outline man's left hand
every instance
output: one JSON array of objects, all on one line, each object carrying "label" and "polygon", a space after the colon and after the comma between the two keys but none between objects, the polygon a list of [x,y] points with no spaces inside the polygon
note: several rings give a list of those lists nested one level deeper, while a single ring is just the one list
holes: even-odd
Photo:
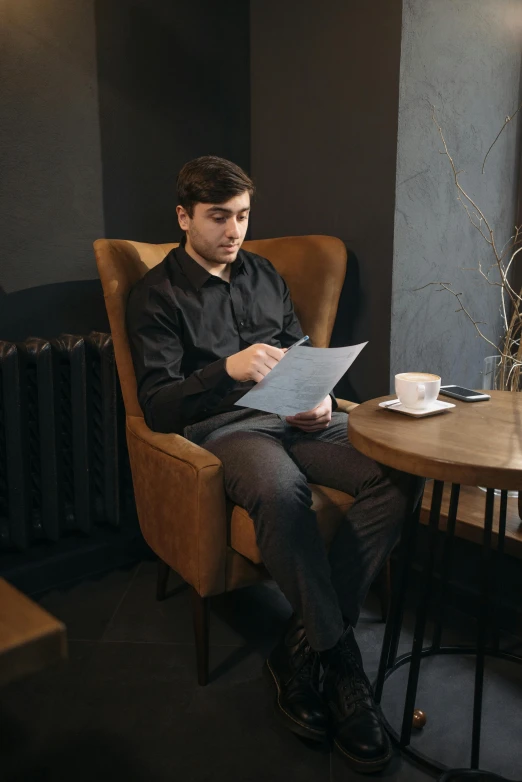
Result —
[{"label": "man's left hand", "polygon": [[299,413],[294,416],[286,416],[287,423],[300,429],[306,432],[310,432],[322,430],[328,427],[331,421],[332,415],[332,401],[329,394],[320,404],[310,411]]}]

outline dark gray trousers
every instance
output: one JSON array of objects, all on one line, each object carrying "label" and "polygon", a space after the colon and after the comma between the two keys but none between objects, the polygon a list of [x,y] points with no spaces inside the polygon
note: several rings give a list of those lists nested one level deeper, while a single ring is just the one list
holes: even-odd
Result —
[{"label": "dark gray trousers", "polygon": [[[186,428],[184,433],[187,438],[215,454],[223,462],[225,489],[231,500],[247,510],[254,523],[257,543],[266,566],[295,611],[302,617],[310,644],[317,652],[333,647],[343,632],[343,617],[355,626],[368,589],[399,537],[403,518],[412,512],[420,497],[422,482],[413,476],[384,467],[355,450],[347,438],[348,414],[335,412],[329,427],[318,432],[306,433],[289,425],[278,415],[245,409],[221,414]],[[355,500],[338,530],[328,553],[319,532],[308,482],[320,484],[349,493]]]}]

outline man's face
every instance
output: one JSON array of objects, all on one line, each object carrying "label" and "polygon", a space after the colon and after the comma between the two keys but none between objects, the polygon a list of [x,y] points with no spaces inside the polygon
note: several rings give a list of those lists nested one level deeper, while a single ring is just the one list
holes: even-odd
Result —
[{"label": "man's face", "polygon": [[177,213],[180,226],[186,233],[187,238],[186,249],[189,254],[195,254],[201,260],[211,265],[231,264],[235,259],[243,241],[247,230],[250,206],[250,194],[246,191],[221,204],[211,204],[199,203],[195,204],[192,219],[182,206],[177,206]]}]

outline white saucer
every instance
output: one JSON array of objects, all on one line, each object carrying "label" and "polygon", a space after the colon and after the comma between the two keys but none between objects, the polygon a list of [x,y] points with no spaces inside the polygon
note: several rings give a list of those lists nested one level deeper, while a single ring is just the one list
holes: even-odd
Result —
[{"label": "white saucer", "polygon": [[425,417],[444,412],[449,409],[456,407],[455,404],[439,400],[435,400],[428,408],[424,410],[407,408],[403,404],[399,403],[393,404],[394,399],[379,403],[379,407],[387,409],[407,415],[415,417]]}]

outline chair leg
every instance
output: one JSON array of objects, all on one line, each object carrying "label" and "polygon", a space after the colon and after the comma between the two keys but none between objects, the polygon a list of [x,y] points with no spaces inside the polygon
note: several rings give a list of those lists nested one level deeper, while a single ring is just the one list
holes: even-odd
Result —
[{"label": "chair leg", "polygon": [[377,580],[381,606],[381,611],[382,621],[386,622],[389,610],[391,598],[391,559],[389,556],[382,568]]},{"label": "chair leg", "polygon": [[199,685],[204,686],[208,683],[209,665],[209,598],[201,597],[195,589],[191,586],[193,622],[196,648],[198,679]]},{"label": "chair leg", "polygon": [[161,601],[165,599],[168,580],[170,571],[170,567],[162,560],[158,558],[157,583],[157,587],[156,596],[158,601]]}]

